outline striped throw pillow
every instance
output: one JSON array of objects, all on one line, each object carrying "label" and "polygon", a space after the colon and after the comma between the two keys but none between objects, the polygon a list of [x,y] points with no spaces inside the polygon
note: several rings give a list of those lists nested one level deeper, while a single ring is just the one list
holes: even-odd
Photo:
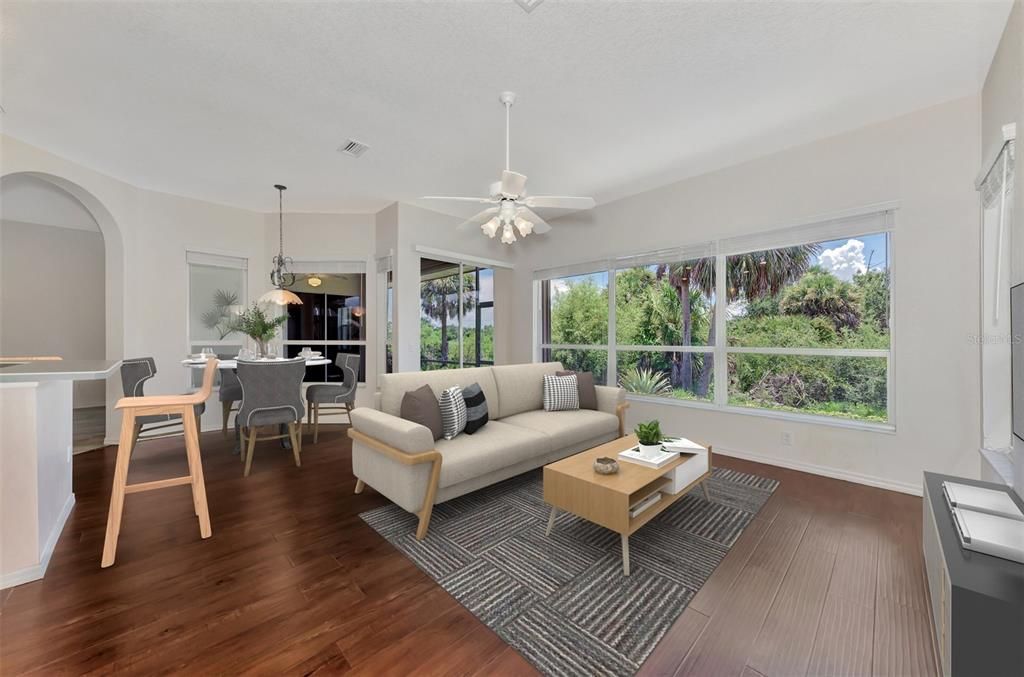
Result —
[{"label": "striped throw pillow", "polygon": [[577,378],[575,374],[563,376],[549,374],[544,376],[543,391],[543,406],[545,411],[552,411],[575,410],[579,409],[579,399]]},{"label": "striped throw pillow", "polygon": [[481,388],[478,383],[474,383],[462,390],[462,394],[466,405],[467,419],[464,431],[468,434],[472,434],[484,426],[488,421],[488,410],[486,398]]},{"label": "striped throw pillow", "polygon": [[466,428],[467,416],[466,404],[460,386],[452,386],[442,392],[439,400],[442,422],[442,434],[445,439],[451,440]]}]

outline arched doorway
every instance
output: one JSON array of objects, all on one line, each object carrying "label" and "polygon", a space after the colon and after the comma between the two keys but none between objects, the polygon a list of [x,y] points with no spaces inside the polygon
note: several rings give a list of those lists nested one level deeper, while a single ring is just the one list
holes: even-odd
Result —
[{"label": "arched doorway", "polygon": [[[34,202],[38,202],[42,220],[46,221],[46,215],[60,214],[62,199],[65,218],[72,218],[72,207],[77,204],[90,217],[102,237],[102,285],[100,290],[102,313],[102,355],[91,356],[117,360],[122,358],[124,347],[124,248],[121,232],[110,211],[93,193],[76,183],[55,175],[41,172],[26,171],[4,174],[0,179],[0,187],[15,184],[30,188],[21,206],[31,208]],[[45,286],[59,277],[52,263],[48,265],[44,259],[30,260],[23,263],[36,271],[34,275],[20,275],[16,286],[19,293],[29,295],[34,286]],[[106,430],[117,430],[116,417],[113,405],[122,392],[118,378],[111,378],[107,382],[102,398],[106,409],[103,426],[94,433],[105,438]],[[18,318],[5,310],[3,323],[17,322]],[[74,341],[76,337],[75,327],[70,326],[65,329]],[[8,207],[4,207],[0,215],[7,219]],[[60,312],[51,307],[49,312]],[[26,218],[23,211],[20,218]]]}]

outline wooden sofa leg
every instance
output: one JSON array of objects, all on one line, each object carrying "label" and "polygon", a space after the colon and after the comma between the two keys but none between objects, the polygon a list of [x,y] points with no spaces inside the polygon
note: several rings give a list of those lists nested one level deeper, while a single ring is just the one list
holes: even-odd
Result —
[{"label": "wooden sofa leg", "polygon": [[423,540],[427,533],[432,513],[432,505],[431,505],[424,508],[419,515],[419,521],[416,536],[416,540]]},{"label": "wooden sofa leg", "polygon": [[416,535],[416,540],[422,540],[426,535],[431,517],[434,503],[438,486],[441,467],[441,459],[439,457],[431,463],[431,471],[426,494],[423,505],[419,514],[419,522]]},{"label": "wooden sofa leg", "polygon": [[365,488],[365,484],[363,480],[357,478],[357,482],[355,486],[354,493],[357,494],[361,494]]}]

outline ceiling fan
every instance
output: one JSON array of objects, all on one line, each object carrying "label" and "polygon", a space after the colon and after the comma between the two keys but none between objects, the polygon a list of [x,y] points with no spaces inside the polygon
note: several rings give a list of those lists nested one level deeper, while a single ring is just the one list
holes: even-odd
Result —
[{"label": "ceiling fan", "polygon": [[502,173],[501,180],[492,184],[489,198],[427,196],[422,199],[458,201],[492,205],[458,226],[460,231],[476,225],[487,235],[493,239],[501,230],[501,243],[511,244],[516,241],[516,231],[523,238],[534,232],[542,234],[551,230],[551,226],[531,209],[538,208],[584,210],[593,208],[596,202],[589,197],[553,196],[527,196],[525,190],[527,176],[510,170],[510,110],[516,98],[515,92],[501,92],[499,99],[506,109],[506,168]]}]

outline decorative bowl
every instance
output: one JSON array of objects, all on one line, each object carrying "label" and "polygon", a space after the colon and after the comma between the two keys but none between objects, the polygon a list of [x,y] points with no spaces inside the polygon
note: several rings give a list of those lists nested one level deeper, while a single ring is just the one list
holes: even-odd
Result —
[{"label": "decorative bowl", "polygon": [[616,474],[619,470],[619,465],[615,459],[608,457],[602,457],[595,460],[593,466],[595,473],[603,475],[609,475]]}]

